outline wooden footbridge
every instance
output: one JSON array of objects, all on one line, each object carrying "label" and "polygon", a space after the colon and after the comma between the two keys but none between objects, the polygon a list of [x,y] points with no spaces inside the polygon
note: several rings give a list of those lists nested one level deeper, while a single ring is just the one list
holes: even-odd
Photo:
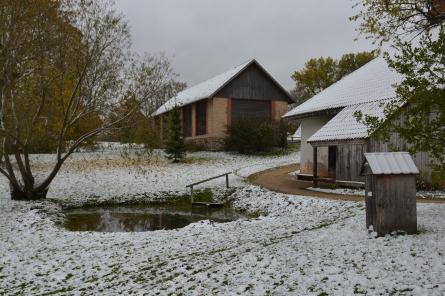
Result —
[{"label": "wooden footbridge", "polygon": [[223,174],[208,178],[185,186],[187,187],[185,188],[190,188],[190,190],[191,202],[192,206],[196,206],[217,207],[222,207],[223,205],[222,203],[204,202],[195,202],[194,199],[194,186],[219,178],[225,177],[226,183],[226,188],[229,188],[229,175],[232,172],[228,172]]}]

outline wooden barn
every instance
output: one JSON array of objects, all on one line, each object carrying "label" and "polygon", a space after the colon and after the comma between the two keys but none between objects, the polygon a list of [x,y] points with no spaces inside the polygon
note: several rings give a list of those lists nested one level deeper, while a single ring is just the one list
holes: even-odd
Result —
[{"label": "wooden barn", "polygon": [[[383,118],[384,103],[394,99],[396,95],[393,85],[401,81],[402,77],[390,69],[384,59],[379,57],[350,74],[284,115],[283,118],[300,122],[301,126],[301,138],[300,173],[297,179],[313,181],[315,187],[320,182],[326,182],[349,186],[364,187],[364,176],[360,175],[361,166],[364,162],[364,152],[407,151],[407,144],[396,134],[392,134],[389,143],[382,143],[370,138],[367,127],[356,120],[354,115],[358,110],[364,115],[369,115]],[[413,155],[414,161],[419,170],[423,179],[427,181],[431,178],[430,160],[427,153],[420,152]]]},{"label": "wooden barn", "polygon": [[161,137],[166,138],[166,129],[168,114],[174,107],[180,107],[182,112],[182,118],[183,134],[186,142],[191,143],[201,148],[212,150],[219,150],[223,148],[227,127],[238,120],[245,119],[280,121],[282,116],[288,111],[288,104],[293,102],[289,93],[254,59],[228,71],[187,89],[177,94],[158,109],[153,115],[160,121]]}]

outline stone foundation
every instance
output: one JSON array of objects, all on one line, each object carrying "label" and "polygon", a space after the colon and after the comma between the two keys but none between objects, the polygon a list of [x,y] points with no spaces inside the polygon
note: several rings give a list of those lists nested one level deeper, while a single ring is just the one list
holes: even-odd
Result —
[{"label": "stone foundation", "polygon": [[216,151],[220,151],[224,150],[224,138],[218,137],[200,137],[196,138],[190,138],[185,140],[186,145],[187,145],[190,150],[203,150]]}]

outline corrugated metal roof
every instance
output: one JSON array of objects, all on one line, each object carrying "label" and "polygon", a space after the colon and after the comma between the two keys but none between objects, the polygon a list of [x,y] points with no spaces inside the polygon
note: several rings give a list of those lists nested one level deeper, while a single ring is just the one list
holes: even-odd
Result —
[{"label": "corrugated metal roof", "polygon": [[275,84],[285,92],[291,101],[291,97],[288,93],[255,59],[253,59],[248,62],[244,63],[216,76],[196,85],[186,89],[180,92],[174,97],[169,100],[156,111],[152,116],[156,116],[169,111],[176,107],[181,107],[195,102],[204,99],[212,97],[223,87],[233,79],[245,69],[252,64],[256,64],[273,80]]},{"label": "corrugated metal roof", "polygon": [[380,152],[376,153],[364,153],[367,162],[371,170],[372,174],[376,175],[387,174],[419,174],[419,171],[416,166],[411,156],[408,152]]},{"label": "corrugated metal roof", "polygon": [[362,67],[343,78],[321,92],[302,104],[293,109],[284,115],[283,118],[295,116],[318,111],[344,107],[356,104],[366,103],[386,99],[394,98],[396,94],[393,85],[401,81],[402,76],[389,68],[386,61],[382,57],[378,57]]},{"label": "corrugated metal roof", "polygon": [[364,139],[369,137],[368,127],[362,123],[357,121],[354,115],[356,111],[361,111],[363,115],[368,115],[377,117],[380,119],[384,117],[384,104],[390,100],[382,100],[382,101],[353,105],[346,107],[330,120],[308,139],[308,142],[335,141],[357,139]]}]

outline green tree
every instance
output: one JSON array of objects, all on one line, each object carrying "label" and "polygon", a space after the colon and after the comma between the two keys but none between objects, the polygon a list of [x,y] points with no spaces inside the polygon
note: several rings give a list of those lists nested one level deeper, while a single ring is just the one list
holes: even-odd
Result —
[{"label": "green tree", "polygon": [[338,60],[328,57],[313,58],[305,63],[305,67],[301,70],[294,72],[291,77],[296,83],[295,87],[292,93],[297,104],[300,104],[317,94],[343,77],[359,68],[377,56],[375,52],[360,52],[358,53],[351,53],[345,54]]},{"label": "green tree", "polygon": [[169,114],[169,131],[167,144],[166,151],[168,158],[173,160],[174,163],[178,162],[184,158],[186,153],[186,148],[183,135],[181,121],[181,108],[174,108]]},{"label": "green tree", "polygon": [[375,138],[387,141],[392,132],[397,132],[408,144],[410,152],[426,151],[437,160],[433,164],[441,175],[445,176],[445,25],[445,1],[439,0],[407,1],[387,1],[365,0],[360,3],[364,9],[350,19],[360,22],[359,31],[365,36],[372,39],[377,43],[390,45],[394,52],[384,54],[389,66],[405,77],[396,87],[397,98],[385,106],[385,117],[381,119],[367,116],[363,118],[358,114],[358,119],[366,123]]}]

